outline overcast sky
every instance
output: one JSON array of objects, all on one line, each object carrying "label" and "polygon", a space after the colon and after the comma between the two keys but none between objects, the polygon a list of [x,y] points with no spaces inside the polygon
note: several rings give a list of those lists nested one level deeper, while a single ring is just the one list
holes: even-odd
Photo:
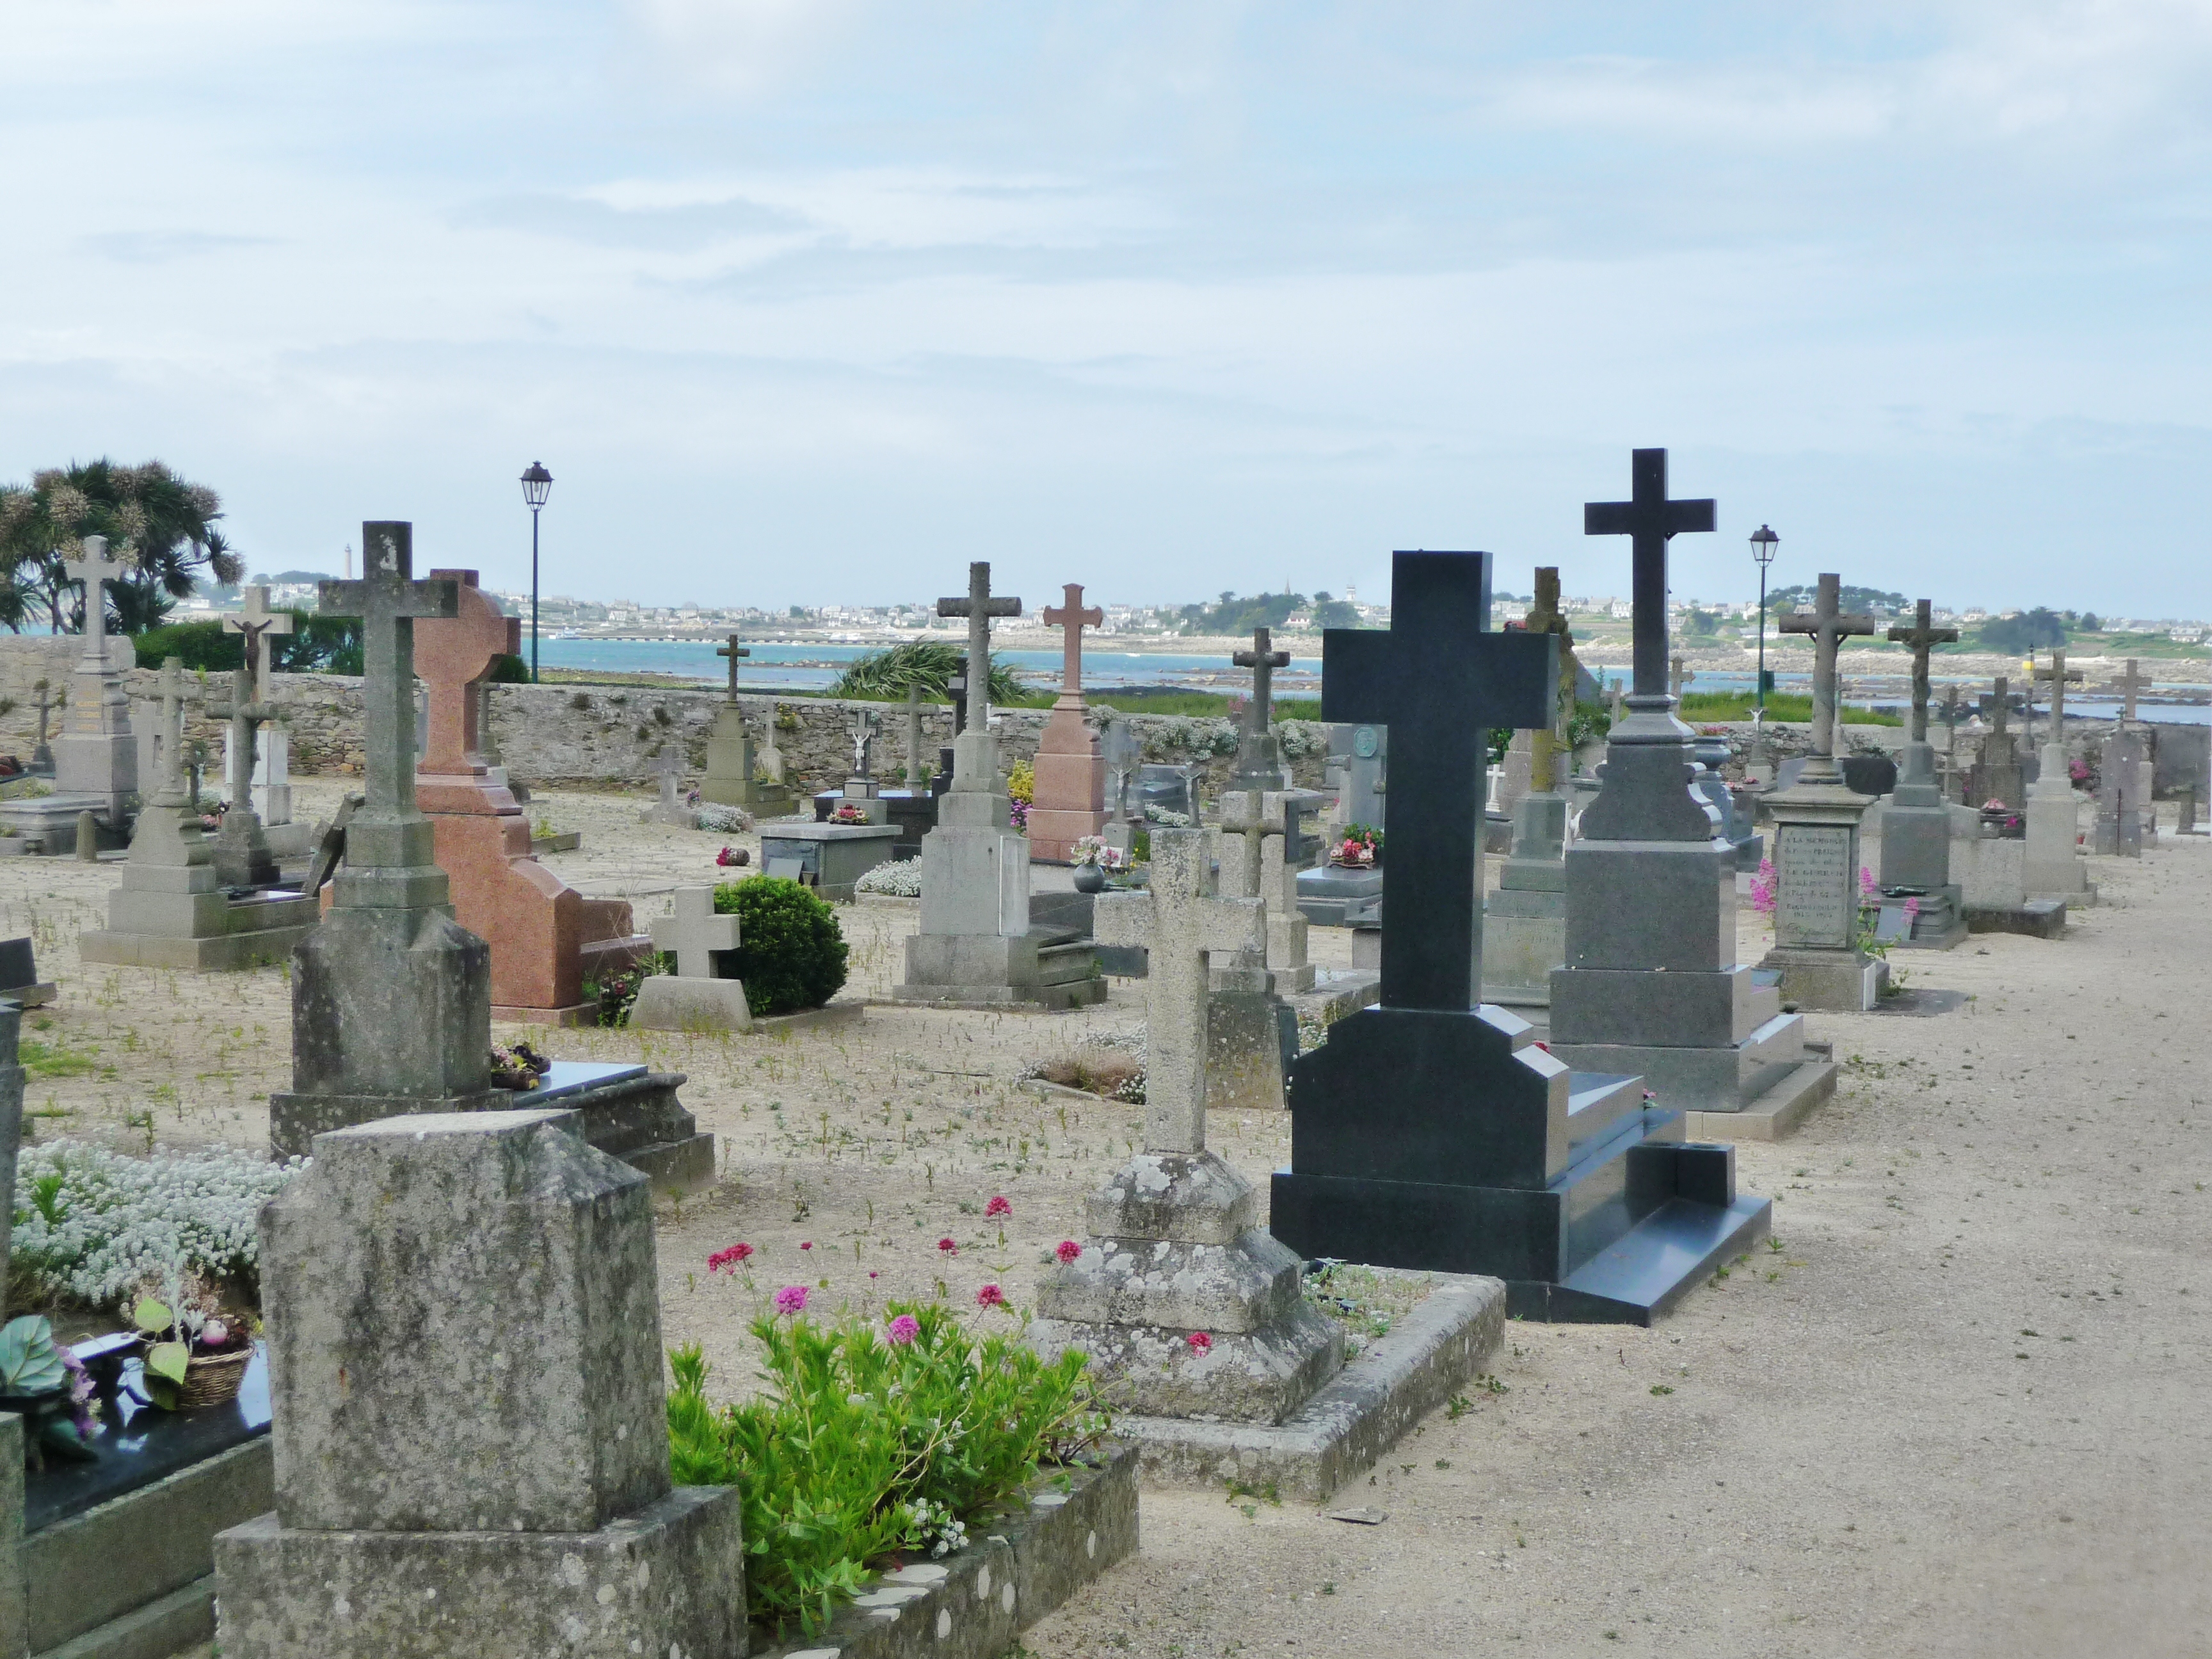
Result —
[{"label": "overcast sky", "polygon": [[1273,586],[1385,596],[1393,547],[1487,548],[1507,591],[1556,562],[1571,592],[1626,592],[1627,545],[1581,536],[1581,503],[1626,493],[1632,446],[1669,446],[1676,494],[1718,497],[1720,532],[1675,542],[1675,592],[1714,599],[1756,592],[1746,537],[1764,520],[1782,536],[1778,584],[1823,571],[1939,601],[2210,614],[2212,5],[2205,0],[1800,0],[1798,4],[921,3],[916,0],[645,0],[600,5],[274,0],[0,0],[0,479],[74,458],[161,459],[220,491],[253,568],[336,568],[364,517],[413,519],[418,559],[526,586],[530,528],[515,476],[539,458],[557,478],[544,519],[546,591],[720,604],[873,603],[957,592],[978,556],[1035,606],[1079,580],[1097,601],[1150,602]]}]

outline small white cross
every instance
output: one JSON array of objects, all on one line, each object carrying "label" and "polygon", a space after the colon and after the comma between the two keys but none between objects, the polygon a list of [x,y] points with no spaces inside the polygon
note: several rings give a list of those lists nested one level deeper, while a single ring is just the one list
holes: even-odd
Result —
[{"label": "small white cross", "polygon": [[708,885],[678,888],[673,895],[672,913],[650,922],[651,936],[656,951],[676,955],[678,977],[715,978],[713,953],[733,950],[740,944],[739,919],[736,915],[716,915],[714,907],[714,889]]}]

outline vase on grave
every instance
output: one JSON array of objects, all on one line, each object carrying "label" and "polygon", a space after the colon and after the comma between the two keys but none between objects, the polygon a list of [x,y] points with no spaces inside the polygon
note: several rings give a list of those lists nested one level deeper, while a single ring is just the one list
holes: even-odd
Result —
[{"label": "vase on grave", "polygon": [[1104,611],[1084,606],[1082,584],[1065,584],[1061,605],[1046,607],[1041,617],[1046,626],[1063,631],[1063,680],[1033,758],[1034,791],[1027,826],[1032,862],[1060,864],[1071,862],[1076,842],[1099,833],[1106,819],[1104,793],[1107,763],[1097,736],[1091,728],[1081,681],[1082,629],[1103,625]]},{"label": "vase on grave", "polygon": [[429,580],[455,584],[458,607],[450,617],[425,617],[415,630],[416,670],[430,690],[427,750],[416,770],[416,797],[434,830],[436,862],[449,876],[453,916],[490,948],[493,1017],[543,1024],[576,1024],[596,1022],[599,1004],[585,994],[585,984],[634,965],[652,952],[651,940],[634,932],[630,905],[623,901],[586,897],[544,866],[531,851],[529,823],[509,789],[492,781],[477,742],[476,688],[500,657],[518,651],[520,624],[480,589],[473,570],[439,570]]}]

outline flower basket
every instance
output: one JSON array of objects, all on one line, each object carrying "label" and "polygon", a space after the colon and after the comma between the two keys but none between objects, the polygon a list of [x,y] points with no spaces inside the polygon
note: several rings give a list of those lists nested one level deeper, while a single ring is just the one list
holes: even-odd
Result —
[{"label": "flower basket", "polygon": [[195,1355],[188,1360],[185,1381],[179,1387],[177,1409],[186,1411],[228,1403],[238,1396],[246,1371],[256,1351],[250,1342],[234,1352],[207,1355]]},{"label": "flower basket", "polygon": [[1371,848],[1360,848],[1354,850],[1340,849],[1331,856],[1331,864],[1336,867],[1353,868],[1371,868],[1376,861],[1374,851]]}]

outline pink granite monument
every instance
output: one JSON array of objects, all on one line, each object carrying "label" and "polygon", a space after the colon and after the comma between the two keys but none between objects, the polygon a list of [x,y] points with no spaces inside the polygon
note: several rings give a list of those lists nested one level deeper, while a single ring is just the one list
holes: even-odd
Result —
[{"label": "pink granite monument", "polygon": [[1063,685],[1046,725],[1034,760],[1035,791],[1027,823],[1032,862],[1071,862],[1074,843],[1080,838],[1098,834],[1105,823],[1104,783],[1106,767],[1097,737],[1088,726],[1081,681],[1082,628],[1103,623],[1103,610],[1083,607],[1083,586],[1065,584],[1063,605],[1045,609],[1041,617],[1047,626],[1062,628],[1064,635]]}]

